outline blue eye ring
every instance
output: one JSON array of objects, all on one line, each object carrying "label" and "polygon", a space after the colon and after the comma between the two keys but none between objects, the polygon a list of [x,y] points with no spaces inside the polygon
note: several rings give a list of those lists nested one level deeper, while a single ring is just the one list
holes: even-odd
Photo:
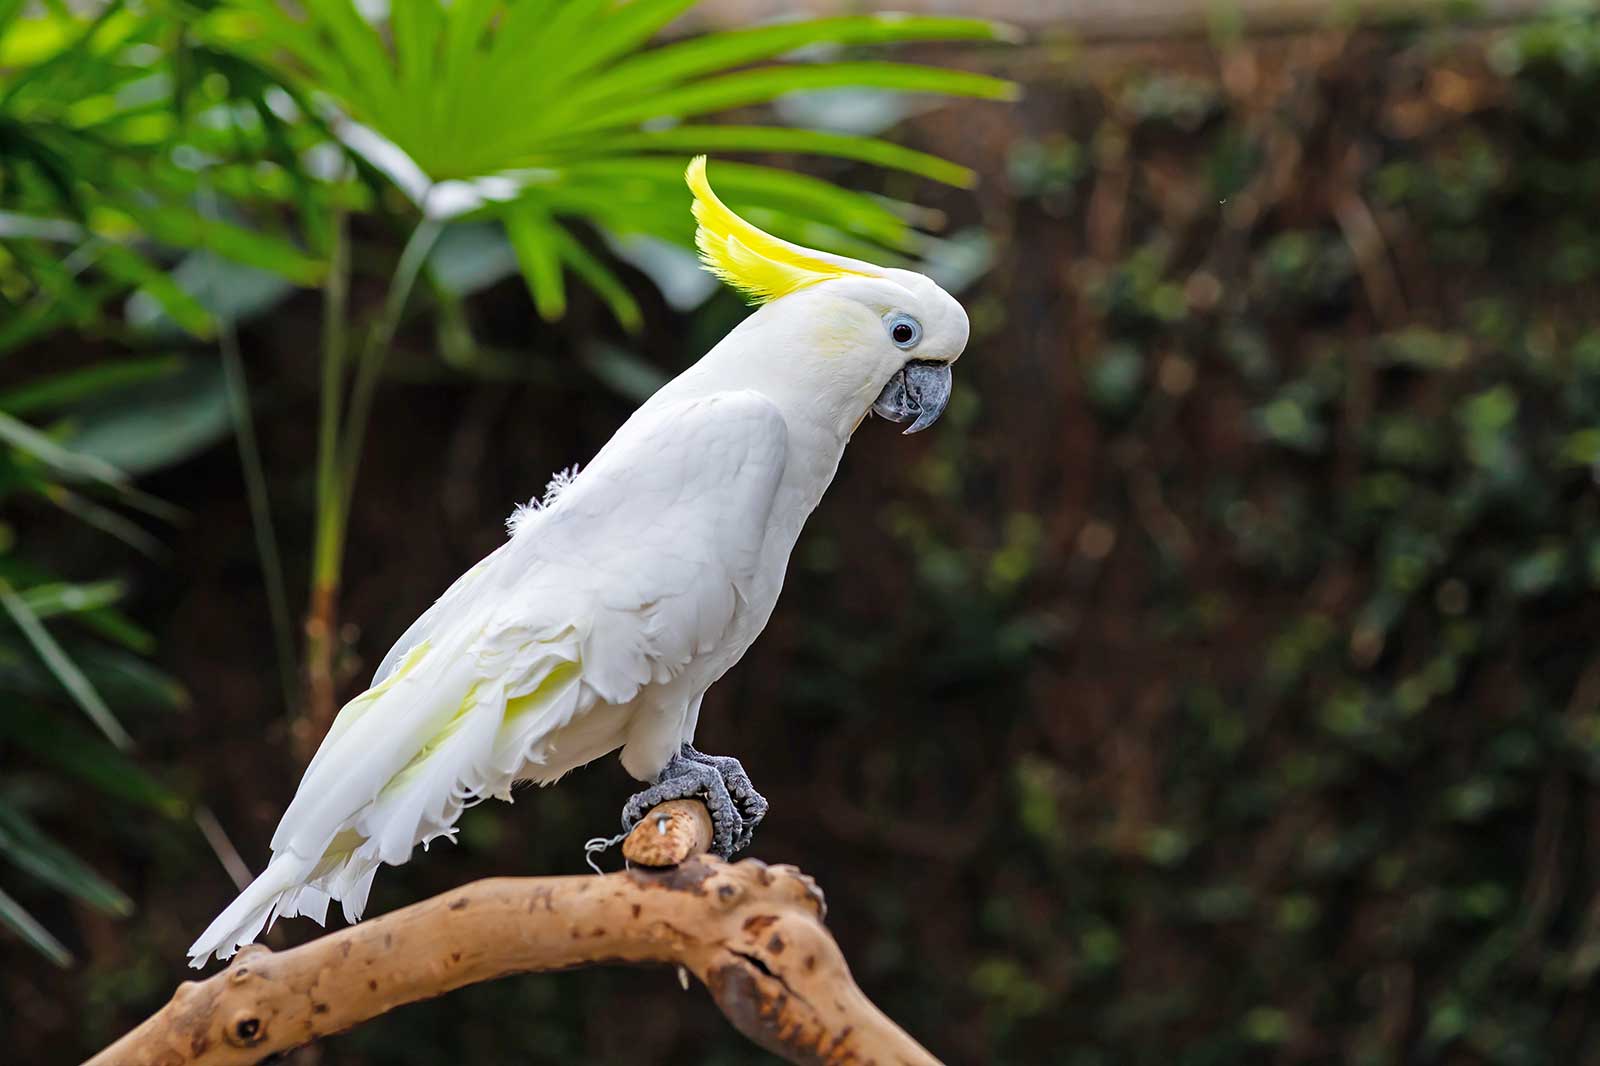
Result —
[{"label": "blue eye ring", "polygon": [[913,348],[921,339],[922,329],[918,321],[906,313],[900,312],[891,314],[885,318],[885,326],[892,342],[901,349]]}]

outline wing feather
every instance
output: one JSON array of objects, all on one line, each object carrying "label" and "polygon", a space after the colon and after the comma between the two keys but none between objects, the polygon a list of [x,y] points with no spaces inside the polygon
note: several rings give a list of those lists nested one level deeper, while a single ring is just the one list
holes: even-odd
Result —
[{"label": "wing feather", "polygon": [[372,688],[345,705],[311,763],[274,836],[270,866],[189,949],[196,966],[212,951],[225,958],[280,914],[324,917],[330,899],[342,900],[348,919],[358,918],[378,863],[403,863],[416,844],[449,834],[463,807],[488,795],[507,797],[517,776],[551,779],[622,744],[603,717],[583,722],[598,704],[627,705],[647,684],[668,682],[723,640],[755,578],[787,455],[787,428],[775,405],[755,392],[733,392],[644,406],[551,505],[521,521],[510,540],[454,583],[405,633],[379,666]]}]

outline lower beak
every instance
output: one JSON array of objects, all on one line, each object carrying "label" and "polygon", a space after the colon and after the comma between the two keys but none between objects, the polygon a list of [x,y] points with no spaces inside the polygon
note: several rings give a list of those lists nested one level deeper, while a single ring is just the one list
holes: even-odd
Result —
[{"label": "lower beak", "polygon": [[873,404],[872,411],[894,422],[913,421],[904,434],[915,433],[927,428],[936,422],[947,405],[952,389],[952,371],[947,363],[912,361],[895,373]]}]

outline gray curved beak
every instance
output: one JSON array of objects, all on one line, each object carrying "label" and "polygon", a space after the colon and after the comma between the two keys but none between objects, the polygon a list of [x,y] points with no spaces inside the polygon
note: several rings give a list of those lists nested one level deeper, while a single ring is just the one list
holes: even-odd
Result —
[{"label": "gray curved beak", "polygon": [[952,374],[950,366],[945,363],[914,361],[907,364],[892,377],[871,407],[880,416],[895,422],[913,421],[904,434],[915,433],[927,428],[936,422],[947,405],[952,391]]}]

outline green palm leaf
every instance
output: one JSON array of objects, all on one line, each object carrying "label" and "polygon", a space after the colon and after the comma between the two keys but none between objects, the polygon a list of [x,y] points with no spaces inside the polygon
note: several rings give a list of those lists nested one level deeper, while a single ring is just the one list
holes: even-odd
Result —
[{"label": "green palm leaf", "polygon": [[663,153],[687,155],[699,152],[768,152],[821,155],[871,164],[886,169],[898,170],[956,187],[971,187],[977,179],[970,169],[935,156],[873,137],[813,130],[763,126],[697,124],[662,130],[641,130],[600,139],[574,138],[571,143],[573,157]]},{"label": "green palm leaf", "polygon": [[[203,338],[229,305],[205,299],[181,264],[197,250],[298,285],[321,280],[327,204],[364,204],[360,185],[319,180],[300,164],[304,154],[330,136],[296,86],[283,87],[246,58],[199,47],[174,24],[172,5],[92,4],[81,14],[58,2],[36,5],[0,2],[0,355],[63,328],[94,335],[94,344],[132,349],[129,357],[84,366],[74,354],[61,372],[41,374],[0,396],[0,495],[31,493],[141,552],[158,555],[161,546],[143,527],[109,507],[123,504],[173,519],[176,512],[136,490],[125,466],[134,454],[114,440],[121,390],[177,387],[197,362],[151,352],[153,320]],[[172,817],[187,805],[121,750],[132,743],[113,710],[181,707],[186,697],[180,685],[148,664],[154,638],[120,611],[121,581],[63,581],[26,561],[27,539],[0,552],[0,741],[6,755],[23,754],[33,770]],[[19,804],[0,801],[0,856],[16,871],[111,915],[129,914],[129,899],[44,831]],[[59,965],[70,962],[68,950],[11,895],[0,892],[0,923]],[[296,207],[312,250],[284,232]],[[201,211],[219,195],[228,197],[225,211]],[[90,720],[87,726],[71,720],[68,699]],[[150,441],[152,434],[123,431],[120,439]],[[181,428],[168,408],[165,429]]]},{"label": "green palm leaf", "polygon": [[[1007,39],[1008,28],[985,20],[941,17],[845,16],[726,31],[646,49],[647,42],[692,5],[695,0],[461,0],[448,4],[427,0],[394,5],[385,35],[347,0],[310,0],[293,8],[276,0],[232,0],[204,24],[210,43],[272,67],[303,92],[318,92],[394,147],[433,183],[498,178],[522,189],[521,196],[485,198],[471,213],[501,219],[539,314],[555,319],[566,309],[563,274],[568,269],[597,291],[625,326],[637,322],[637,307],[618,279],[568,228],[570,221],[588,221],[620,235],[643,233],[687,245],[691,237],[680,174],[688,156],[701,152],[803,152],[877,165],[956,185],[971,184],[970,170],[870,137],[761,126],[684,125],[662,129],[661,123],[703,118],[800,92],[849,87],[1003,100],[1016,97],[1013,84],[982,74],[879,60],[772,62],[804,48],[876,46],[910,41]],[[905,211],[819,181],[749,164],[722,164],[718,182],[777,232],[818,237],[846,254],[908,253],[916,246]],[[421,201],[420,189],[401,181]]]}]

